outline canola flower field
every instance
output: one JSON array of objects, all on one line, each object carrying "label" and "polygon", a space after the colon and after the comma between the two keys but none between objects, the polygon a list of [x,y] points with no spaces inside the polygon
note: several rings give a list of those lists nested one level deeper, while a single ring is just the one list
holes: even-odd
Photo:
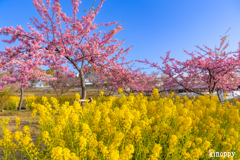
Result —
[{"label": "canola flower field", "polygon": [[[45,97],[42,98],[43,104],[38,104],[31,100],[32,115],[31,119],[35,118],[36,114],[39,114],[39,135],[35,144],[33,143],[29,126],[24,126],[22,132],[19,126],[21,122],[20,118],[16,117],[16,123],[17,131],[13,133],[8,128],[8,118],[2,119],[1,124],[3,131],[0,135],[0,151],[1,159],[17,160],[18,159],[38,159],[71,160],[87,159],[108,160],[156,160],[158,159],[175,160],[185,159],[198,160],[212,159],[209,156],[209,151],[230,152],[235,152],[234,157],[231,156],[227,159],[240,159],[240,150],[239,131],[240,119],[239,114],[240,104],[237,100],[236,105],[226,102],[223,107],[216,96],[208,95],[200,96],[195,101],[195,97],[191,100],[185,96],[182,100],[179,96],[172,98],[173,94],[172,92],[168,98],[160,98],[157,89],[154,89],[150,98],[143,96],[143,94],[126,96],[123,93],[122,89],[118,89],[122,97],[104,97],[103,92],[91,103],[86,102],[85,106],[83,110],[79,102],[75,101],[71,106],[68,101],[61,105],[53,96],[50,101]],[[79,94],[76,94],[76,99],[80,100]],[[220,159],[225,159],[221,156]]]}]

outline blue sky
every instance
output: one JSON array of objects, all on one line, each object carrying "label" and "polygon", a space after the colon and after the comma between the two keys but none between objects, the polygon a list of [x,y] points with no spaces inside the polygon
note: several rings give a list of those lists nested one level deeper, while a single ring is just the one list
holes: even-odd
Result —
[{"label": "blue sky", "polygon": [[[198,45],[203,48],[203,44],[213,49],[215,46],[219,47],[221,38],[231,26],[231,30],[225,35],[230,35],[227,39],[230,45],[226,50],[228,52],[237,50],[240,39],[240,1],[236,0],[180,0],[182,1],[174,0],[106,0],[104,3],[102,8],[96,18],[95,23],[119,21],[123,25],[124,29],[117,34],[114,38],[121,40],[125,39],[125,43],[122,46],[126,48],[133,45],[133,47],[126,58],[128,61],[137,59],[142,60],[146,58],[151,62],[157,62],[162,67],[162,61],[159,57],[165,57],[167,52],[171,50],[170,57],[182,61],[191,58],[182,50],[184,49],[190,52],[195,51],[201,51],[194,46]],[[0,0],[0,28],[21,25],[27,32],[27,22],[31,23],[29,18],[34,17],[40,18],[33,4],[32,0]],[[80,19],[83,14],[84,16],[83,10],[89,10],[93,0],[82,0],[82,3],[79,7],[78,19]],[[72,14],[71,0],[59,0],[63,10],[68,16]],[[141,67],[150,68],[143,70],[149,73],[157,70],[146,65],[136,62],[136,66]],[[0,51],[10,44],[0,42]],[[114,28],[114,26],[110,27],[103,27],[104,32]],[[101,0],[96,0],[95,7],[99,2]],[[0,40],[4,37],[0,36]]]}]

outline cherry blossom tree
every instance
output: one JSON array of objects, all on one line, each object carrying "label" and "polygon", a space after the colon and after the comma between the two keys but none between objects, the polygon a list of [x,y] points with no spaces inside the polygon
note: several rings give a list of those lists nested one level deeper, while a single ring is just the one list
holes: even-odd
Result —
[{"label": "cherry blossom tree", "polygon": [[[165,79],[169,77],[166,75],[160,75],[160,73],[158,72],[153,72],[149,75],[154,75],[156,76],[152,79],[150,79],[149,83],[153,84],[154,82],[155,86],[154,88],[157,88],[159,91],[159,93],[164,92],[170,92],[172,91],[168,89],[167,91],[166,87],[162,87],[162,85]],[[152,92],[152,90],[146,90],[148,91],[143,91],[148,95],[150,95]],[[170,88],[172,88],[171,86]]]},{"label": "cherry blossom tree", "polygon": [[[102,6],[105,0],[101,0],[96,9],[93,6],[90,11],[84,12],[87,14],[83,16],[81,20],[77,20],[78,7],[81,1],[77,0],[71,0],[73,8],[72,11],[72,17],[70,17],[61,11],[61,6],[58,0],[53,0],[53,5],[51,5],[51,1],[47,0],[45,2],[37,0],[33,0],[33,4],[36,8],[43,21],[43,23],[36,18],[31,19],[32,24],[42,33],[37,32],[36,29],[29,25],[30,32],[24,31],[24,29],[19,26],[15,29],[12,27],[4,27],[0,29],[0,35],[10,36],[11,40],[2,40],[5,42],[12,43],[18,40],[20,43],[19,47],[5,48],[6,51],[0,52],[3,55],[8,55],[8,61],[24,55],[31,56],[36,59],[41,60],[41,65],[46,65],[50,68],[55,69],[59,69],[70,77],[74,77],[74,73],[69,71],[69,67],[63,65],[65,64],[69,64],[78,71],[82,90],[82,99],[86,99],[86,90],[84,74],[88,72],[88,66],[91,65],[98,75],[100,79],[109,76],[114,76],[118,78],[117,76],[123,74],[127,76],[131,74],[137,76],[137,73],[124,72],[123,65],[127,65],[132,62],[125,62],[121,64],[117,63],[118,58],[124,59],[131,47],[126,49],[119,47],[125,42],[112,39],[119,31],[123,29],[121,25],[119,25],[115,22],[98,24],[93,23],[95,18]],[[92,32],[102,26],[111,26],[116,24],[115,28],[107,33],[103,31]],[[111,71],[117,71],[119,72],[114,72],[110,75],[107,73],[111,67]],[[0,67],[4,66],[3,60]],[[102,37],[99,36],[103,33]],[[64,25],[66,29],[63,29]]]},{"label": "cherry blossom tree", "polygon": [[132,71],[133,64],[130,66],[125,67],[121,66],[116,69],[117,68],[111,68],[105,75],[105,77],[97,78],[99,79],[94,78],[94,81],[98,81],[98,83],[96,83],[97,86],[109,92],[109,95],[114,94],[112,93],[118,92],[118,88],[122,88],[125,93],[129,95],[131,93],[138,92],[142,92],[146,91],[151,90],[156,86],[156,82],[152,80],[155,78],[156,74],[150,75],[145,74],[147,73],[142,73],[140,68],[136,69],[137,70]]},{"label": "cherry blossom tree", "polygon": [[145,72],[143,73],[139,71],[141,73],[138,73],[138,71],[139,70],[133,72],[137,72],[137,74],[139,74],[140,75],[135,78],[133,74],[133,77],[136,79],[131,78],[131,80],[134,80],[134,83],[127,83],[130,81],[126,81],[126,78],[123,79],[125,80],[123,81],[128,82],[123,85],[123,91],[127,94],[138,92],[144,92],[146,94],[147,92],[145,91],[149,91],[152,92],[152,89],[157,87],[158,80],[157,82],[155,78],[157,75],[157,73],[153,73],[149,75],[148,76]]},{"label": "cherry blossom tree", "polygon": [[59,78],[53,81],[50,81],[46,83],[53,88],[57,96],[62,95],[67,92],[72,88],[76,87],[76,85],[80,83],[78,78],[76,77],[72,77],[68,78],[65,73],[60,72],[62,71],[57,71],[47,70],[47,73],[53,75],[53,76],[57,76],[57,74]]},{"label": "cherry blossom tree", "polygon": [[[168,88],[171,84],[182,86],[185,91],[189,92],[193,92],[199,95],[203,95],[202,90],[197,88],[200,84],[206,87],[205,92],[213,93],[217,90],[218,97],[221,102],[221,99],[219,93],[221,90],[225,92],[230,92],[236,89],[240,82],[239,73],[238,75],[240,63],[240,41],[239,44],[239,49],[235,52],[230,52],[226,53],[224,50],[229,46],[228,42],[221,50],[221,48],[226,40],[227,36],[226,36],[221,39],[221,43],[219,48],[215,47],[214,51],[205,45],[205,48],[209,51],[206,51],[198,46],[196,47],[207,54],[202,54],[198,52],[199,56],[195,56],[193,53],[189,53],[184,50],[185,53],[191,56],[191,59],[184,62],[177,61],[175,58],[169,58],[170,54],[170,51],[168,52],[166,57],[163,62],[163,67],[159,67],[157,63],[150,63],[146,58],[145,61],[137,60],[138,61],[146,64],[150,64],[151,67],[155,67],[166,75],[170,76],[170,79],[166,79],[162,86]],[[168,65],[170,61],[173,65]],[[187,74],[187,77],[182,74]],[[163,59],[162,57],[159,58]]]},{"label": "cherry blossom tree", "polygon": [[55,78],[50,78],[49,75],[46,74],[45,71],[38,67],[39,64],[33,60],[29,61],[28,60],[30,59],[22,59],[25,61],[14,59],[14,61],[6,62],[3,70],[4,70],[8,71],[10,75],[7,75],[1,78],[2,83],[1,84],[2,88],[4,88],[5,84],[13,84],[17,82],[21,84],[20,87],[20,101],[19,105],[18,110],[21,110],[22,105],[23,101],[23,89],[30,85],[29,81],[36,79],[43,81],[48,81],[55,80]]}]

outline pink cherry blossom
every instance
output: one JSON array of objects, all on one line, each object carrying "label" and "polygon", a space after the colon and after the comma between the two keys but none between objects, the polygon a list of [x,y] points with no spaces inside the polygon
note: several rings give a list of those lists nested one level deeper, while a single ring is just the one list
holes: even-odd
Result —
[{"label": "pink cherry blossom", "polygon": [[[184,91],[193,92],[202,95],[202,90],[198,89],[199,85],[207,87],[205,91],[210,93],[214,93],[216,91],[232,92],[234,90],[239,86],[240,82],[239,74],[238,74],[240,63],[240,44],[238,51],[234,52],[227,52],[229,53],[222,52],[230,45],[227,43],[220,53],[213,52],[210,48],[206,47],[210,52],[204,50],[198,46],[196,47],[207,54],[203,55],[199,53],[200,56],[196,57],[192,54],[191,54],[184,50],[187,54],[191,55],[192,58],[184,62],[180,62],[169,58],[170,52],[171,51],[167,52],[166,58],[163,61],[163,67],[156,66],[156,63],[151,63],[146,59],[145,61],[135,60],[142,63],[148,64],[152,67],[155,67],[169,77],[170,79],[163,84],[162,87],[169,88],[170,85],[177,85],[183,87]],[[226,36],[220,40],[222,40],[219,49],[223,46],[224,41],[226,40],[227,36]],[[187,73],[188,76],[184,77],[182,73]],[[238,53],[238,55],[231,55],[234,53]],[[171,61],[172,65],[169,64],[169,61]],[[224,53],[224,56],[220,56]],[[162,57],[159,58],[163,59]]]}]

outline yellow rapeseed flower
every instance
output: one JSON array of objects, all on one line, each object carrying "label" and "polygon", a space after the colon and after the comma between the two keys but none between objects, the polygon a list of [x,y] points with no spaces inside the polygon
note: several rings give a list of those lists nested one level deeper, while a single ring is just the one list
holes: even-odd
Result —
[{"label": "yellow rapeseed flower", "polygon": [[3,117],[2,122],[4,125],[8,125],[9,119],[10,118],[4,118]]},{"label": "yellow rapeseed flower", "polygon": [[223,94],[224,98],[226,98],[226,93]]},{"label": "yellow rapeseed flower", "polygon": [[162,146],[161,148],[160,144],[155,144],[152,151],[153,155],[157,158],[159,157],[159,155],[162,151]]},{"label": "yellow rapeseed flower", "polygon": [[202,147],[200,147],[204,150],[207,150],[211,145],[212,144],[208,141],[205,141],[202,145]]},{"label": "yellow rapeseed flower", "polygon": [[172,135],[171,138],[168,143],[169,143],[170,146],[175,145],[177,144],[178,140],[177,136],[176,135]]},{"label": "yellow rapeseed flower", "polygon": [[196,141],[197,144],[201,144],[202,143],[202,139],[201,138],[197,138]]},{"label": "yellow rapeseed flower", "polygon": [[25,125],[23,128],[23,131],[28,134],[30,133],[30,128],[29,127]]},{"label": "yellow rapeseed flower", "polygon": [[[38,157],[44,157],[49,156],[53,159],[67,159],[71,160],[84,159],[108,159],[112,160],[117,159],[123,160],[138,159],[160,159],[164,157],[168,159],[179,159],[197,159],[206,157],[210,148],[214,148],[224,152],[230,152],[234,149],[240,152],[239,133],[240,119],[239,115],[240,101],[236,106],[226,101],[222,107],[219,102],[217,96],[199,96],[195,99],[191,99],[185,96],[182,100],[179,96],[172,98],[171,96],[160,98],[158,89],[154,89],[151,97],[145,97],[142,93],[135,97],[132,93],[128,96],[124,96],[122,88],[118,91],[123,96],[119,98],[115,97],[103,97],[103,91],[101,97],[96,98],[93,103],[86,103],[84,109],[81,108],[80,103],[76,101],[72,104],[68,101],[60,105],[54,97],[49,103],[46,97],[41,97],[40,103],[31,103],[31,107],[33,108],[32,117],[36,117],[36,111],[40,114],[38,122],[41,136],[37,138],[37,146],[32,141],[29,126],[23,126],[23,132],[17,130],[14,134],[7,129],[8,119],[1,120],[3,135],[3,139],[0,139],[0,146],[5,153],[14,154],[18,151],[25,155],[29,155],[30,160]],[[42,142],[46,145],[49,152],[46,154],[40,151]],[[20,126],[20,119],[16,118],[16,126]],[[76,95],[76,99],[80,99],[80,95]],[[154,140],[150,143],[145,143],[149,140]],[[141,158],[136,156],[141,154]],[[30,98],[28,103],[30,104]]]},{"label": "yellow rapeseed flower", "polygon": [[50,139],[50,137],[48,131],[43,131],[42,135],[43,139],[45,145],[47,145]]},{"label": "yellow rapeseed flower", "polygon": [[124,92],[122,88],[119,88],[118,90],[119,94],[122,94]]},{"label": "yellow rapeseed flower", "polygon": [[3,134],[4,132],[4,138],[3,136],[4,141],[9,142],[11,142],[13,137],[12,132],[8,129],[4,129]]},{"label": "yellow rapeseed flower", "polygon": [[51,152],[51,158],[54,160],[58,160],[62,159],[62,153],[63,155],[62,151],[63,151],[62,147],[57,146],[59,147],[54,147]]},{"label": "yellow rapeseed flower", "polygon": [[21,122],[20,123],[20,118],[18,116],[15,120],[16,124],[17,129],[18,128]]},{"label": "yellow rapeseed flower", "polygon": [[22,131],[16,131],[14,135],[15,142],[16,140],[18,142],[23,136],[23,135]]},{"label": "yellow rapeseed flower", "polygon": [[113,150],[108,154],[110,154],[109,157],[109,159],[114,160],[118,160],[119,158],[119,151],[117,150]]},{"label": "yellow rapeseed flower", "polygon": [[31,115],[32,116],[31,119],[35,119],[34,118],[36,115],[37,111],[38,110],[34,109]]},{"label": "yellow rapeseed flower", "polygon": [[102,90],[99,95],[102,96],[104,95],[104,92]]},{"label": "yellow rapeseed flower", "polygon": [[21,143],[22,142],[24,146],[29,146],[27,145],[31,142],[29,141],[32,141],[31,137],[27,135],[21,139]]}]

